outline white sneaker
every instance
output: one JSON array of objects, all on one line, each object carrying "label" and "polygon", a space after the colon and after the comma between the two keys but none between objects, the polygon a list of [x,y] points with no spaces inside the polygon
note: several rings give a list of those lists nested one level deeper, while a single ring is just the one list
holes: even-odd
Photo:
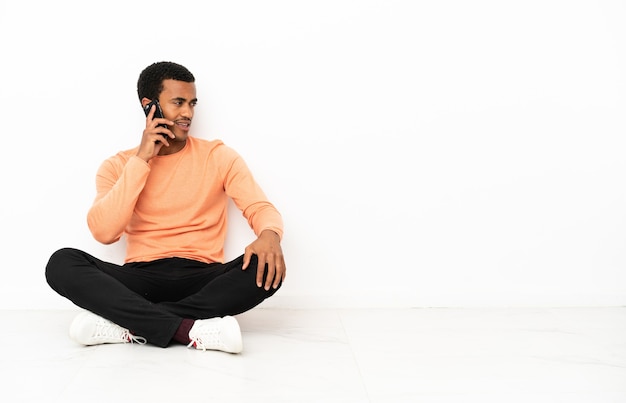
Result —
[{"label": "white sneaker", "polygon": [[71,324],[69,332],[70,338],[80,344],[87,345],[95,345],[109,343],[134,343],[145,344],[147,339],[132,335],[129,330],[122,327],[108,320],[94,314],[88,311],[84,311],[76,316]]},{"label": "white sneaker", "polygon": [[236,319],[231,316],[226,316],[222,318],[216,318],[196,320],[189,333],[190,342],[188,347],[194,346],[196,349],[207,350],[218,350],[231,353],[238,353],[242,351],[242,339],[239,325]]}]

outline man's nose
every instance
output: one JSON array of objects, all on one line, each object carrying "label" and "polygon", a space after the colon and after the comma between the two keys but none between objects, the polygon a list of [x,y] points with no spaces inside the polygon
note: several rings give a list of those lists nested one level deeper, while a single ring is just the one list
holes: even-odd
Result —
[{"label": "man's nose", "polygon": [[193,116],[193,106],[189,104],[185,104],[181,109],[181,116],[187,118],[191,119]]}]

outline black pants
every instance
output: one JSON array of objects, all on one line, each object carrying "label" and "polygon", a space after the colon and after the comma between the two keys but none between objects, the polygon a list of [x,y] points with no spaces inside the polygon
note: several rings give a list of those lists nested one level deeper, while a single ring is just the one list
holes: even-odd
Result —
[{"label": "black pants", "polygon": [[257,256],[253,257],[247,270],[242,270],[243,255],[231,262],[209,264],[184,258],[169,258],[148,262],[127,263],[122,266],[100,260],[80,250],[69,248],[59,250],[52,255],[46,267],[46,279],[52,289],[78,306],[110,320],[135,334],[146,338],[149,343],[162,347],[167,347],[183,318],[202,319],[242,313],[254,307],[275,293],[275,289],[266,290],[256,286]]}]

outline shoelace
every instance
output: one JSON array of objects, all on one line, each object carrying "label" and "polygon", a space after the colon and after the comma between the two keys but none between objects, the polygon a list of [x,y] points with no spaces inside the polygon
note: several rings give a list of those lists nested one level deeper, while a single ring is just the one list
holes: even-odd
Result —
[{"label": "shoelace", "polygon": [[112,323],[102,318],[97,321],[94,337],[99,338],[103,338],[118,339],[126,343],[130,342],[131,343],[146,344],[147,340],[141,336],[137,336],[133,335],[130,331]]},{"label": "shoelace", "polygon": [[134,343],[140,344],[142,345],[147,343],[147,340],[143,337],[134,335],[129,332],[127,332],[127,336],[129,341],[131,344]]}]

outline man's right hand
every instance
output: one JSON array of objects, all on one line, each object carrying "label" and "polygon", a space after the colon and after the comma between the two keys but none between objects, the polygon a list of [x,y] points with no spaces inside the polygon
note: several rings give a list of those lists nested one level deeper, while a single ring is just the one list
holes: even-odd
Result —
[{"label": "man's right hand", "polygon": [[147,162],[159,153],[162,147],[168,147],[169,145],[168,138],[175,138],[175,135],[167,127],[157,126],[161,124],[172,125],[175,123],[163,118],[159,118],[153,119],[156,107],[153,106],[146,118],[146,127],[143,132],[141,143],[137,152],[137,156]]}]

